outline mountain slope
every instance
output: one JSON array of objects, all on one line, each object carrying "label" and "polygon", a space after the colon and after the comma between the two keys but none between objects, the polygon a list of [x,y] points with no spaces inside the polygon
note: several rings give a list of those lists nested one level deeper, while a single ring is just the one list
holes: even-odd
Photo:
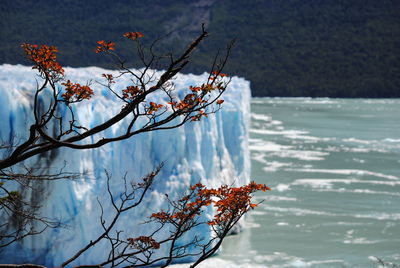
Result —
[{"label": "mountain slope", "polygon": [[[25,63],[19,48],[20,43],[25,42],[54,44],[60,48],[60,61],[67,66],[97,66],[110,67],[108,59],[93,53],[95,41],[103,39],[119,41],[124,31],[142,31],[149,41],[159,36],[171,33],[158,48],[164,52],[179,51],[199,32],[202,21],[206,23],[211,33],[206,43],[198,49],[198,55],[185,72],[201,73],[210,68],[213,56],[234,37],[237,41],[227,69],[228,73],[246,77],[252,84],[253,96],[318,96],[341,97],[400,97],[400,2],[392,0],[381,1],[365,0],[311,0],[307,1],[295,0],[282,1],[274,0],[253,0],[249,2],[234,0],[195,0],[153,1],[123,0],[113,3],[103,0],[80,1],[76,0],[57,1],[43,0],[4,0],[0,9],[0,63]],[[123,43],[118,46],[123,50],[130,49]],[[139,67],[138,63],[132,62],[133,66]]]}]

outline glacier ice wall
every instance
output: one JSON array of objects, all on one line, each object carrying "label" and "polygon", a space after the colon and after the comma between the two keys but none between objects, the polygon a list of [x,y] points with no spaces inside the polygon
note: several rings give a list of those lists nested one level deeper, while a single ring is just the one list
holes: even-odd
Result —
[{"label": "glacier ice wall", "polygon": [[[190,185],[199,182],[213,187],[223,184],[241,185],[249,181],[250,171],[250,160],[247,140],[250,108],[250,82],[234,76],[224,95],[223,109],[205,120],[189,123],[177,129],[145,133],[120,142],[116,142],[93,150],[77,151],[70,149],[63,149],[24,161],[27,166],[33,166],[46,173],[50,169],[55,171],[64,166],[66,171],[86,173],[85,178],[74,181],[41,182],[41,194],[29,193],[41,206],[41,215],[61,219],[66,227],[55,229],[48,229],[42,234],[26,238],[22,243],[15,243],[0,252],[0,262],[22,263],[27,262],[39,263],[49,266],[59,265],[101,232],[99,217],[100,213],[97,197],[103,205],[105,212],[111,215],[113,211],[107,199],[105,184],[105,169],[112,175],[111,186],[116,194],[123,188],[122,178],[126,173],[129,179],[137,179],[153,170],[159,163],[164,162],[164,166],[153,186],[152,191],[142,205],[137,209],[123,216],[118,227],[131,237],[146,234],[149,228],[141,223],[153,212],[157,211],[165,205],[164,193],[168,193],[172,199]],[[2,142],[18,142],[27,137],[27,130],[32,118],[31,113],[32,95],[36,85],[37,73],[28,66],[0,64],[0,138]],[[120,104],[115,105],[110,97],[110,93],[99,84],[93,83],[96,96],[91,100],[80,104],[76,112],[78,119],[83,125],[92,126],[104,121],[121,108]],[[67,79],[85,84],[89,79],[101,81],[101,74],[114,72],[94,67],[87,68],[65,68]],[[108,244],[103,243],[81,256],[73,265],[97,263],[108,249]],[[202,75],[178,74],[174,82],[178,91],[191,85],[198,85],[206,81],[207,73]],[[124,126],[117,125],[103,135],[112,135]],[[195,231],[210,237],[210,230],[206,227]],[[128,85],[130,80],[119,80],[121,88]]]}]

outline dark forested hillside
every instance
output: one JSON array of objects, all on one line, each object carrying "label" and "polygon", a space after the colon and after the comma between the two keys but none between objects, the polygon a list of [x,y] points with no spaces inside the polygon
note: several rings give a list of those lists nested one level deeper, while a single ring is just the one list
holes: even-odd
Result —
[{"label": "dark forested hillside", "polygon": [[[121,41],[121,33],[128,31],[142,31],[148,41],[173,31],[158,48],[164,51],[180,50],[199,31],[202,21],[207,24],[211,34],[206,44],[199,48],[194,63],[185,71],[190,72],[202,72],[208,70],[214,54],[233,38],[238,39],[226,72],[245,77],[252,82],[253,95],[260,96],[396,97],[400,97],[400,0],[255,0],[248,1],[230,0],[181,0],[167,1],[161,0],[149,1],[127,0],[114,1],[96,0],[65,0],[61,1],[43,0],[2,0],[0,7],[0,63],[26,63],[18,45],[24,42],[45,43],[57,46],[60,50],[60,61],[67,66],[96,66],[110,67],[108,60],[92,52],[98,39]],[[123,51],[129,49],[124,42],[118,44]]]}]

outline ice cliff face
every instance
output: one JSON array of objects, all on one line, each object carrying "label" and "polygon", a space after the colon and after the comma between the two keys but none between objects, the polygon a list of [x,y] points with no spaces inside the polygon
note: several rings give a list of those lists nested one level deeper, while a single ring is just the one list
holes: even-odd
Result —
[{"label": "ice cliff face", "polygon": [[[49,217],[61,219],[66,228],[48,229],[42,234],[30,237],[19,243],[15,243],[0,252],[0,262],[29,262],[44,264],[50,266],[59,265],[101,232],[99,217],[100,213],[97,197],[103,205],[105,214],[114,214],[105,189],[105,168],[112,176],[111,185],[114,193],[118,194],[123,188],[122,178],[126,173],[128,179],[137,179],[153,170],[159,163],[164,162],[164,166],[146,199],[139,208],[125,215],[120,219],[118,228],[133,237],[145,234],[150,228],[141,224],[152,212],[159,211],[165,204],[164,193],[168,193],[172,199],[182,192],[190,185],[200,181],[208,186],[216,186],[222,184],[232,184],[241,185],[248,182],[250,174],[249,152],[247,144],[250,103],[250,86],[248,81],[234,76],[223,98],[225,101],[222,110],[205,120],[189,123],[177,129],[165,130],[138,135],[128,140],[112,143],[95,150],[77,151],[70,149],[63,149],[26,161],[25,165],[40,168],[43,173],[49,172],[48,167],[55,171],[64,166],[66,171],[86,173],[83,179],[72,181],[40,182],[40,193],[25,192],[32,200],[41,205],[41,214]],[[30,67],[6,65],[0,65],[0,137],[2,142],[21,141],[27,137],[27,130],[32,118],[31,112],[32,96],[36,83],[36,73]],[[92,126],[104,121],[121,108],[120,104],[113,105],[108,92],[98,84],[94,84],[96,97],[79,105],[77,112],[78,119],[83,125]],[[101,81],[101,74],[112,72],[93,67],[88,68],[65,68],[68,80],[84,83],[89,79]],[[82,256],[74,265],[96,263],[109,249],[107,243],[103,243]],[[174,82],[178,90],[203,83],[206,79],[206,73],[200,76],[179,74]],[[118,132],[123,126],[118,125],[112,128],[106,135]],[[205,227],[197,231],[209,236],[211,231]],[[128,85],[129,81],[119,81],[122,87]]]}]

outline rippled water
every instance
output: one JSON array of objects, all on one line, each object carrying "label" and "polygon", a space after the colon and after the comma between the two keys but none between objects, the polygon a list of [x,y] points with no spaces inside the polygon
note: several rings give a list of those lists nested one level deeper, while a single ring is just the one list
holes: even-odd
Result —
[{"label": "rippled water", "polygon": [[400,264],[400,100],[334,99],[285,98],[279,99],[259,98],[253,99],[250,147],[252,160],[252,175],[254,180],[271,186],[271,192],[257,196],[258,201],[265,200],[249,217],[247,225],[242,233],[227,239],[222,253],[208,262],[202,267],[374,267],[374,255],[388,262]]}]

